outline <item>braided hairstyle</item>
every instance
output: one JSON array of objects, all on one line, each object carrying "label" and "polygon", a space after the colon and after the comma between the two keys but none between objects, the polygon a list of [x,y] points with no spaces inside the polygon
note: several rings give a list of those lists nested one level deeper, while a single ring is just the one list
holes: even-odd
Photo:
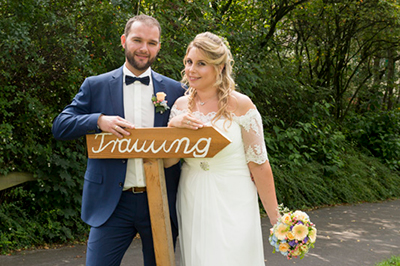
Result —
[{"label": "braided hairstyle", "polygon": [[[205,57],[206,63],[213,65],[218,74],[214,85],[217,87],[218,105],[218,112],[212,121],[217,121],[220,117],[225,117],[230,121],[232,121],[232,115],[230,111],[228,111],[228,101],[231,94],[235,89],[235,83],[232,77],[232,68],[234,61],[226,41],[222,38],[210,32],[203,32],[205,33],[198,34],[189,45],[186,52],[183,62],[185,66],[187,57],[190,50],[194,47],[198,49]],[[195,105],[194,99],[197,94],[196,90],[190,86],[186,92],[188,99],[188,109],[191,113]],[[187,85],[189,84],[185,71],[183,69],[182,74],[183,77],[181,82]],[[222,65],[223,67],[221,73],[219,70]]]}]

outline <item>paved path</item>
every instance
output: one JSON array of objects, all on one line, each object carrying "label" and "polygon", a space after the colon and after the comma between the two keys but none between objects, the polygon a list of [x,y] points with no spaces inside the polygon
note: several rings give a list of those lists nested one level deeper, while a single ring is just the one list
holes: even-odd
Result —
[{"label": "paved path", "polygon": [[[315,248],[310,251],[303,260],[295,259],[290,261],[278,253],[272,255],[272,247],[268,244],[269,221],[263,217],[262,221],[265,243],[266,266],[294,265],[299,266],[369,266],[395,255],[400,255],[400,199],[392,201],[387,201],[380,203],[368,203],[353,205],[324,208],[307,212],[312,222],[316,224],[318,231],[318,235]],[[77,245],[72,247],[64,247],[59,249],[49,250],[24,251],[12,256],[0,256],[0,266],[85,266],[85,245]],[[135,239],[126,254],[123,261],[122,266],[140,266],[144,264],[141,256],[141,240]],[[179,266],[179,248],[176,252],[177,260],[177,266]]]}]

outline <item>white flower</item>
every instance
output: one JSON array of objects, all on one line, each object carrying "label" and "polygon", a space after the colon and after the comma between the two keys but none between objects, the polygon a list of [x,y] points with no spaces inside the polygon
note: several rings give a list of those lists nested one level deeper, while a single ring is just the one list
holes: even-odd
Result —
[{"label": "white flower", "polygon": [[305,212],[297,210],[297,212],[296,210],[293,214],[293,216],[297,218],[297,220],[305,221],[309,221],[309,217]]},{"label": "white flower", "polygon": [[316,228],[312,228],[310,232],[309,231],[309,236],[311,243],[314,243],[316,240],[317,234],[317,230]]}]

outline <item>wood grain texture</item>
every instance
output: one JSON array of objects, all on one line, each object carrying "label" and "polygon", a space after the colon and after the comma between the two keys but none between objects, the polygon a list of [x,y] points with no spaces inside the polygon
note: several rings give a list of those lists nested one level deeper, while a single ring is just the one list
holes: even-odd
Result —
[{"label": "wood grain texture", "polygon": [[214,127],[206,127],[196,130],[173,128],[144,128],[127,130],[132,134],[121,139],[109,133],[90,134],[86,135],[89,158],[194,158],[192,157],[208,158],[212,157],[216,154],[231,142]]},{"label": "wood grain texture", "polygon": [[152,230],[156,261],[157,266],[175,266],[175,259],[172,234],[171,229],[170,219],[166,186],[164,171],[163,160],[161,159],[156,159],[148,158],[144,160],[144,166],[146,178],[147,192]]}]

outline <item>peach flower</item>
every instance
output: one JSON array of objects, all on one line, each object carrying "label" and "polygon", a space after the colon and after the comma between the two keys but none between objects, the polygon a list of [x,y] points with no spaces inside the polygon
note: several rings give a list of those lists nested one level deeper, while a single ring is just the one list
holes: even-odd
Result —
[{"label": "peach flower", "polygon": [[163,92],[158,92],[157,94],[156,92],[157,101],[161,102],[165,100],[166,94]]},{"label": "peach flower", "polygon": [[289,227],[287,225],[280,223],[282,224],[280,224],[276,227],[275,232],[276,237],[280,240],[284,240],[288,231],[289,231]]},{"label": "peach flower", "polygon": [[295,238],[296,239],[300,241],[304,239],[308,234],[308,227],[302,224],[298,224],[294,226],[292,230],[293,233]]}]

